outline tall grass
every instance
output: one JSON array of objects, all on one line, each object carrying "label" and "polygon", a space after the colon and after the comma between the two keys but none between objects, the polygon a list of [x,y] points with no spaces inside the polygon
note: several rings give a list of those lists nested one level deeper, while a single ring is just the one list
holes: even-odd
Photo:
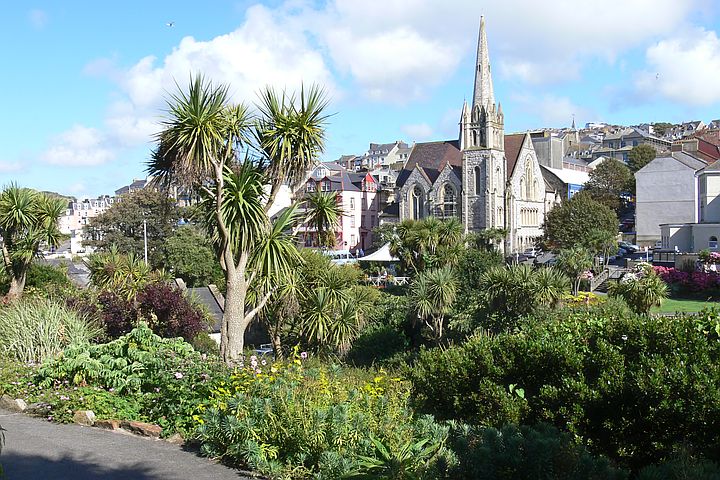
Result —
[{"label": "tall grass", "polygon": [[86,343],[100,335],[101,330],[84,317],[62,305],[45,298],[33,298],[18,301],[0,309],[0,354],[24,362],[34,362],[39,363],[50,357],[57,355],[65,347],[73,344]]}]

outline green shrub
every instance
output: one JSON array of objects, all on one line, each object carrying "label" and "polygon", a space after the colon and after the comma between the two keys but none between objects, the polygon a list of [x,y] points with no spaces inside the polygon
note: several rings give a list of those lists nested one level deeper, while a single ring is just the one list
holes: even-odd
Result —
[{"label": "green shrub", "polygon": [[567,480],[604,480],[623,479],[627,477],[627,473],[613,467],[607,459],[600,457],[594,457],[583,447],[575,442],[570,434],[560,432],[552,426],[541,424],[536,427],[507,425],[499,429],[491,428],[479,428],[453,424],[448,439],[448,446],[452,451],[453,458],[445,465],[437,466],[443,471],[436,473],[436,478],[459,479],[506,480],[562,479]]},{"label": "green shrub", "polygon": [[378,301],[374,303],[368,314],[368,323],[354,343],[346,358],[348,362],[357,366],[368,366],[374,364],[382,364],[393,356],[406,350],[410,342],[404,331],[408,308],[407,297],[382,293]]},{"label": "green shrub", "polygon": [[[35,379],[40,387],[46,389],[55,388],[65,384],[98,388],[111,394],[97,393],[94,400],[104,405],[108,412],[116,411],[135,419],[139,416],[162,426],[166,435],[178,431],[187,435],[195,429],[203,405],[210,396],[217,383],[222,382],[230,374],[217,358],[196,352],[191,345],[179,338],[164,339],[152,333],[146,324],[142,323],[129,333],[105,344],[74,346],[67,349],[57,358],[45,363],[38,371]],[[83,395],[83,405],[93,405]],[[70,399],[70,403],[77,405],[76,400]]]},{"label": "green shrub", "polygon": [[374,438],[395,455],[407,443],[426,439],[431,444],[443,444],[447,431],[429,418],[416,419],[407,403],[409,387],[406,382],[380,373],[373,377],[364,372],[333,366],[306,367],[298,361],[274,364],[270,367],[258,365],[257,359],[251,358],[252,364],[235,372],[229,383],[219,388],[197,432],[205,454],[251,468],[272,478],[306,478],[314,475],[318,478],[336,479],[359,469],[362,456],[372,457],[377,453]]},{"label": "green shrub", "polygon": [[11,358],[24,362],[41,362],[57,354],[65,347],[71,345],[83,345],[100,335],[100,329],[91,322],[63,305],[44,298],[26,298],[13,303],[0,309],[0,353]]},{"label": "green shrub", "polygon": [[415,399],[420,410],[447,419],[452,418],[485,426],[499,427],[507,423],[532,424],[545,421],[579,436],[596,452],[601,453],[635,471],[666,458],[681,444],[716,461],[720,450],[720,347],[715,331],[703,328],[694,318],[652,318],[637,316],[614,317],[606,311],[590,309],[584,312],[577,310],[527,324],[517,334],[477,335],[461,346],[421,352],[410,374]]},{"label": "green shrub", "polygon": [[34,290],[51,295],[70,291],[74,288],[67,274],[67,267],[63,265],[59,267],[44,263],[34,262],[29,266],[25,286],[29,293]]},{"label": "green shrub", "polygon": [[686,479],[699,480],[720,480],[720,465],[714,462],[703,459],[695,459],[682,450],[679,454],[674,456],[669,460],[658,465],[649,466],[643,469],[638,476],[636,480],[682,480]]}]

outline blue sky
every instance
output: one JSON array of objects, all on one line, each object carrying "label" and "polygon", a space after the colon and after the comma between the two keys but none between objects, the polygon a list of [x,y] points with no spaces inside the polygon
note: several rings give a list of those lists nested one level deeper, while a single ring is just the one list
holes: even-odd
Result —
[{"label": "blue sky", "polygon": [[720,41],[717,30],[720,2],[715,0],[608,0],[601,2],[566,0],[442,0],[355,0],[250,2],[214,0],[210,2],[167,1],[11,3],[4,7],[0,31],[4,71],[0,79],[4,113],[0,118],[0,179],[3,185],[13,180],[22,185],[81,197],[106,194],[142,176],[167,93],[186,83],[192,71],[230,84],[235,100],[252,102],[258,89],[267,84],[292,90],[302,83],[321,82],[332,97],[325,160],[366,151],[370,142],[441,140],[456,137],[462,99],[471,97],[479,16],[486,16],[496,99],[502,103],[508,132],[539,128],[568,126],[574,113],[579,125],[592,121],[626,124],[659,121],[711,120],[720,117]]}]

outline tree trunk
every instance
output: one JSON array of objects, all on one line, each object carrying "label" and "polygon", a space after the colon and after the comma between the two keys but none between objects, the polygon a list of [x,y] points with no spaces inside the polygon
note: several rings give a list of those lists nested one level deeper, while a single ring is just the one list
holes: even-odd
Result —
[{"label": "tree trunk", "polygon": [[9,290],[5,298],[11,301],[18,299],[23,295],[24,288],[26,281],[26,273],[24,270],[21,274],[17,275],[13,275],[11,281]]},{"label": "tree trunk", "polygon": [[221,356],[224,362],[230,366],[236,364],[242,354],[244,346],[244,335],[247,325],[245,318],[245,300],[247,292],[247,287],[244,277],[244,272],[229,272],[226,279],[227,285],[222,323],[221,338]]},{"label": "tree trunk", "polygon": [[273,350],[275,354],[276,359],[282,359],[283,357],[282,346],[281,341],[281,337],[279,333],[279,329],[271,334],[271,339]]}]

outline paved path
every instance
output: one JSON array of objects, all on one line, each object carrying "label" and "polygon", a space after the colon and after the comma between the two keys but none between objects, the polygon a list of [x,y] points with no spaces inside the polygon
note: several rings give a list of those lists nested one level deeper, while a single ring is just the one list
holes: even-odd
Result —
[{"label": "paved path", "polygon": [[4,480],[87,480],[93,479],[114,480],[182,480],[186,479],[199,480],[248,480],[236,471],[163,441],[153,440],[122,433],[82,426],[53,424],[45,420],[0,410],[0,424],[5,430],[6,443],[0,457],[6,476]]}]

